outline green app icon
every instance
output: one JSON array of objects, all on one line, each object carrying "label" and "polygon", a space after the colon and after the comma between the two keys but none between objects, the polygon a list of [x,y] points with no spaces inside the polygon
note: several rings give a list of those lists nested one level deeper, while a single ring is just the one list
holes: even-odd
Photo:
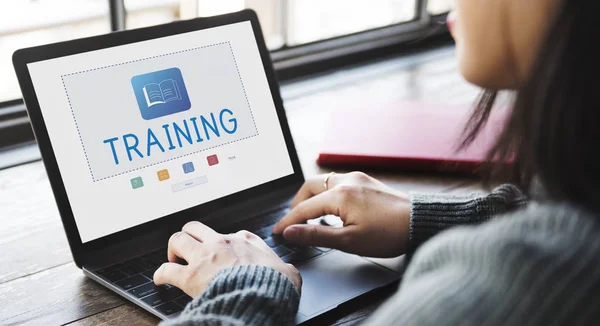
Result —
[{"label": "green app icon", "polygon": [[130,180],[131,182],[132,188],[135,189],[143,187],[144,185],[143,181],[141,177],[137,177]]}]

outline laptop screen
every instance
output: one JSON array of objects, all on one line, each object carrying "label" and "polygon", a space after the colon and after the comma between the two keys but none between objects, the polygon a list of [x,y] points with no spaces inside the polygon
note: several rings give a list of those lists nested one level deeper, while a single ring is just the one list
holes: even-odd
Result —
[{"label": "laptop screen", "polygon": [[82,242],[88,242],[158,218],[290,175],[294,173],[250,21],[233,24],[27,64]]}]

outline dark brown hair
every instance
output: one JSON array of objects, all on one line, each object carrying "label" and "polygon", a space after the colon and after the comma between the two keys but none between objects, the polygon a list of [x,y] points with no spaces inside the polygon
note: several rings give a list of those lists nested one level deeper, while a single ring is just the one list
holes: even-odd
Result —
[{"label": "dark brown hair", "polygon": [[[538,178],[549,198],[556,201],[569,201],[600,214],[600,163],[597,159],[600,141],[600,43],[600,25],[596,19],[600,9],[600,1],[587,0],[581,1],[564,0],[541,48],[529,78],[518,91],[511,114],[496,144],[488,155],[489,162],[514,161],[508,171],[498,164],[488,176],[492,178],[506,177],[528,191],[534,178]],[[487,121],[497,95],[494,91],[485,91],[480,97],[478,104],[465,128],[463,146],[471,144]]]}]

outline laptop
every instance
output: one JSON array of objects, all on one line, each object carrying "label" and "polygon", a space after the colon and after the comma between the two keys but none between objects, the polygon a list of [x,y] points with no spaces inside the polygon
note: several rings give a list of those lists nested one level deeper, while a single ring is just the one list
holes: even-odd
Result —
[{"label": "laptop", "polygon": [[303,277],[302,297],[296,320],[299,324],[310,320],[356,297],[400,279],[399,271],[365,258],[325,248],[297,247],[271,235],[271,227],[288,212],[290,201],[304,180],[285,114],[277,82],[256,14],[248,9],[236,13],[169,24],[18,50],[13,57],[14,66],[75,263],[90,278],[161,319],[176,317],[192,298],[174,286],[156,286],[152,281],[154,270],[167,260],[166,249],[168,238],[188,221],[199,220],[222,234],[247,229],[262,237],[284,261],[295,264]]}]

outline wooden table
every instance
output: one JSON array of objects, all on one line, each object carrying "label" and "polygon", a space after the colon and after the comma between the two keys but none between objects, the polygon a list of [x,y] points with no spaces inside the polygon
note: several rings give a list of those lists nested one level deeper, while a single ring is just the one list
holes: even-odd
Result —
[{"label": "wooden table", "polygon": [[[126,324],[130,326],[156,324],[159,320],[89,279],[74,265],[46,174],[41,161],[3,170],[0,174],[0,324],[73,325]],[[315,165],[321,136],[330,110],[336,106],[364,102],[366,106],[398,99],[411,100],[422,99],[433,102],[471,105],[478,90],[465,83],[458,74],[452,48],[443,48],[421,54],[381,61],[283,85],[282,89],[289,121],[305,176],[328,172]],[[478,188],[477,181],[448,176],[367,171],[395,188],[406,191],[468,191]],[[390,289],[385,294],[363,300],[358,305],[335,312],[325,319],[326,323],[353,324],[360,322],[374,310],[394,289]]]}]

